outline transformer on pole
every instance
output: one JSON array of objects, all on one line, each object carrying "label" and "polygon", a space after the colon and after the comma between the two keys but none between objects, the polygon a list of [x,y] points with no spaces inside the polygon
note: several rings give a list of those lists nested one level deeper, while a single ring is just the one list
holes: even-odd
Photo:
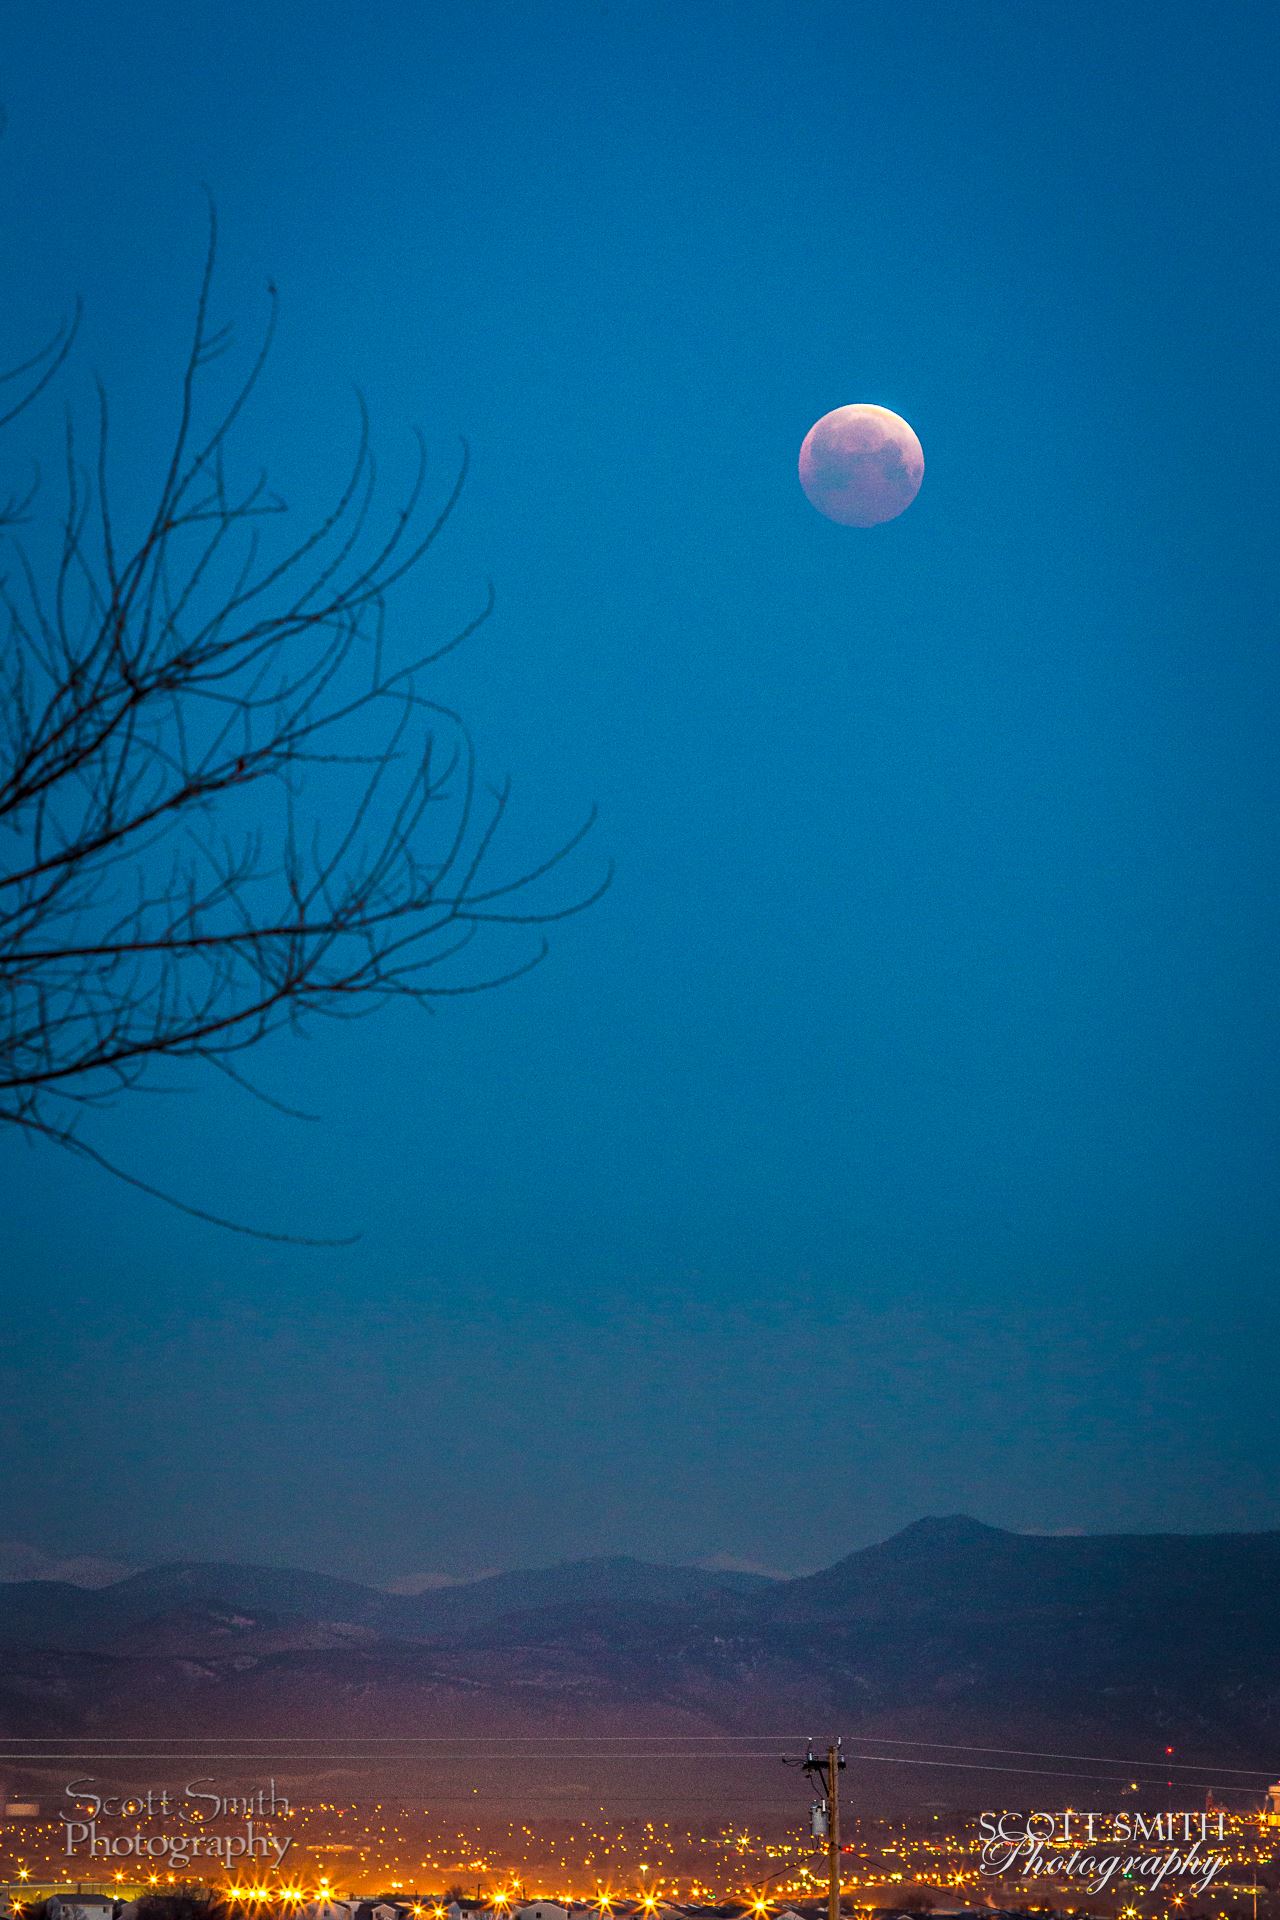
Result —
[{"label": "transformer on pole", "polygon": [[842,1750],[842,1739],[838,1738],[827,1750],[825,1758],[816,1755],[810,1740],[803,1762],[784,1761],[784,1764],[799,1764],[806,1775],[820,1787],[822,1796],[812,1804],[810,1817],[812,1837],[825,1843],[828,1861],[828,1920],[840,1920],[840,1828],[839,1773],[846,1765]]}]

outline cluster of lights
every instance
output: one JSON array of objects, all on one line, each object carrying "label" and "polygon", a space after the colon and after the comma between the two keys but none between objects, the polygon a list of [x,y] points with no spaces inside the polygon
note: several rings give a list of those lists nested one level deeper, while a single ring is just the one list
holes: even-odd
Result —
[{"label": "cluster of lights", "polygon": [[[507,1823],[507,1839],[481,1842],[479,1827],[420,1829],[428,1808],[311,1803],[299,1806],[289,1828],[299,1852],[332,1850],[353,1856],[341,1873],[342,1886],[388,1888],[393,1899],[406,1886],[447,1883],[454,1875],[472,1878],[478,1902],[481,1882],[503,1877],[483,1903],[496,1920],[511,1920],[513,1909],[525,1901],[525,1872],[533,1885],[577,1885],[577,1892],[547,1896],[563,1906],[586,1907],[605,1920],[623,1907],[631,1920],[659,1920],[665,1903],[696,1904],[725,1898],[728,1885],[741,1886],[751,1860],[776,1863],[779,1871],[764,1874],[770,1889],[733,1895],[744,1920],[764,1920],[790,1900],[813,1899],[826,1873],[813,1870],[808,1843],[765,1836],[741,1825],[688,1827],[657,1819],[614,1822],[592,1818]],[[857,1839],[842,1876],[847,1902],[863,1913],[886,1902],[884,1893],[924,1883],[962,1893],[981,1884],[977,1821],[952,1824],[935,1815],[895,1821],[853,1821],[847,1831]],[[238,1882],[220,1889],[251,1920],[302,1920],[302,1906],[336,1901],[332,1871],[312,1890],[293,1877]],[[1227,1815],[1232,1853],[1241,1865],[1271,1857],[1274,1839],[1254,1816]],[[415,1893],[401,1896],[409,1920],[447,1920],[444,1899]],[[1130,1883],[1120,1920],[1158,1919],[1155,1906],[1139,1907],[1149,1890]],[[142,1881],[115,1871],[113,1892],[175,1884],[176,1875],[152,1872]],[[9,1868],[26,1897],[10,1902],[18,1915],[36,1896],[27,1859]],[[1158,1904],[1161,1920],[1182,1920],[1185,1896],[1165,1891]],[[1211,1887],[1203,1904],[1217,1911],[1238,1889]],[[28,1853],[41,1828],[27,1828],[21,1838]],[[49,1823],[50,1865],[56,1848],[57,1824]],[[594,1880],[595,1892],[584,1900],[582,1883]],[[414,1859],[425,1844],[431,1858]]]}]

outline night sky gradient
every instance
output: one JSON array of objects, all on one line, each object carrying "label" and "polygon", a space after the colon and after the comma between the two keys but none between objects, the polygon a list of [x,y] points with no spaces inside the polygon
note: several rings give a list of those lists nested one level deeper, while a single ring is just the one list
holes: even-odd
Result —
[{"label": "night sky gradient", "polygon": [[[448,538],[391,604],[397,647],[466,619],[494,579],[496,616],[436,683],[470,717],[489,773],[514,779],[517,854],[602,815],[572,885],[617,868],[606,900],[556,933],[549,963],[504,992],[274,1042],[256,1076],[323,1120],[290,1123],[212,1076],[100,1116],[88,1137],[140,1175],[196,1203],[271,1227],[364,1236],[344,1252],[265,1246],[188,1220],[59,1153],[0,1140],[5,1298],[0,1336],[0,1535],[138,1560],[194,1556],[298,1563],[380,1579],[620,1552],[812,1568],[930,1511],[1038,1530],[1277,1527],[1278,893],[1276,22],[1265,5],[519,5],[73,3],[11,10],[0,36],[1,351],[17,360],[82,293],[87,315],[68,377],[4,445],[5,485],[32,446],[56,452],[64,397],[88,419],[95,369],[113,396],[120,512],[141,515],[158,474],[202,260],[207,182],[222,220],[218,310],[252,337],[273,279],[283,302],[278,348],[236,446],[308,514],[325,505],[350,453],[358,385],[393,487],[423,426],[443,494],[465,433],[474,469]],[[861,399],[901,412],[924,443],[924,489],[901,520],[867,533],[833,527],[807,505],[795,477],[799,441],[819,414]]]}]

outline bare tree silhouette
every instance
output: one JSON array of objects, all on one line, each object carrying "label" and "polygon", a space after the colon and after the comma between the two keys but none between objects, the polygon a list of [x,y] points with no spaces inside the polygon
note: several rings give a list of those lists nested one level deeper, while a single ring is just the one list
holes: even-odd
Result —
[{"label": "bare tree silhouette", "polygon": [[[461,495],[467,450],[440,510],[425,513],[426,454],[419,440],[416,477],[382,532],[374,532],[375,467],[363,405],[354,459],[330,512],[299,537],[266,538],[287,510],[262,475],[239,486],[228,474],[228,443],[271,350],[276,304],[247,372],[202,432],[198,424],[209,368],[232,343],[209,319],[217,236],[213,217],[173,444],[150,514],[132,543],[121,540],[108,491],[108,412],[103,390],[89,471],[70,424],[65,445],[66,501],[54,539],[38,549],[38,482],[0,505],[8,562],[0,562],[0,603],[8,627],[0,646],[0,818],[10,845],[0,877],[0,1122],[82,1154],[195,1216],[239,1226],[158,1190],[106,1159],[81,1133],[85,1111],[151,1083],[159,1062],[199,1060],[261,1097],[240,1061],[279,1027],[494,987],[530,969],[546,952],[546,925],[589,906],[609,881],[556,901],[540,886],[580,844],[595,816],[538,860],[503,876],[493,871],[509,788],[484,786],[463,718],[430,695],[423,676],[487,619],[493,596],[462,629],[398,664],[385,640],[385,597],[428,555]],[[74,323],[10,376],[9,421],[50,384],[71,347]],[[526,951],[459,967],[462,951],[501,927],[527,930]]]},{"label": "bare tree silhouette", "polygon": [[133,1920],[229,1920],[235,1909],[222,1892],[209,1887],[190,1884],[163,1892],[142,1894],[132,1903]]}]

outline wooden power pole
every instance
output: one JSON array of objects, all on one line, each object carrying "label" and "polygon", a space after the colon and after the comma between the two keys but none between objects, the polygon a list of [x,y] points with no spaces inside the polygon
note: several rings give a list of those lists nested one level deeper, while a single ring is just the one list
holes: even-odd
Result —
[{"label": "wooden power pole", "polygon": [[839,1789],[839,1770],[845,1764],[838,1743],[829,1747],[827,1762],[829,1901],[829,1920],[840,1920],[841,1870]]},{"label": "wooden power pole", "polygon": [[785,1760],[785,1764],[800,1765],[808,1777],[821,1783],[823,1799],[813,1805],[813,1836],[825,1835],[827,1849],[829,1894],[827,1920],[840,1920],[841,1876],[841,1839],[839,1793],[839,1773],[845,1766],[841,1740],[837,1739],[827,1750],[825,1759],[817,1757],[810,1742],[804,1761]]}]

